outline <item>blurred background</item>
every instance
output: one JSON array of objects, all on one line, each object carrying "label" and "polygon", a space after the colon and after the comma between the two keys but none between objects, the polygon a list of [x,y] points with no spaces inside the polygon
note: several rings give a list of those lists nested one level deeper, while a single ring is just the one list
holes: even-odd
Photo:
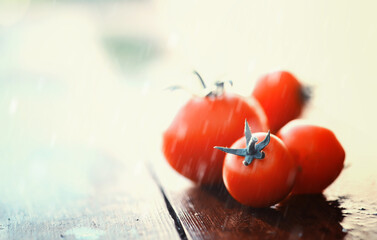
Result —
[{"label": "blurred background", "polygon": [[161,131],[166,128],[177,110],[190,95],[183,91],[169,92],[164,89],[172,85],[181,85],[197,91],[201,86],[191,71],[197,70],[208,83],[221,79],[234,81],[233,91],[249,96],[256,78],[270,71],[280,69],[289,70],[305,83],[314,87],[314,95],[304,117],[333,130],[345,147],[347,154],[346,163],[363,179],[371,177],[376,154],[371,144],[377,142],[374,125],[377,120],[375,106],[376,98],[377,28],[376,1],[302,1],[298,0],[280,1],[242,1],[124,0],[0,0],[0,204],[26,206],[34,202],[47,203],[69,200],[92,194],[107,183],[115,182],[114,173],[127,169],[137,177],[145,161],[159,154]]}]

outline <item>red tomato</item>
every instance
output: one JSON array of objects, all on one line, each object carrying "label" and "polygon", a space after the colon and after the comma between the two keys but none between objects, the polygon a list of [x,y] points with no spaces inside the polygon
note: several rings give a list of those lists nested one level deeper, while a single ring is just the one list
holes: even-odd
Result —
[{"label": "red tomato", "polygon": [[323,127],[312,125],[302,120],[295,120],[290,122],[279,131],[278,135],[286,145],[293,157],[301,168],[301,170],[298,175],[293,191],[294,194],[313,194],[320,193],[334,181],[342,171],[345,157],[345,152],[343,148],[332,131]]},{"label": "red tomato", "polygon": [[243,132],[243,122],[247,118],[254,131],[265,131],[268,129],[267,124],[267,120],[262,109],[257,102],[234,94],[224,92],[220,96],[194,97],[187,102],[180,110],[171,124],[163,135],[163,152],[169,164],[179,173],[195,182],[203,184],[216,184],[222,182],[222,167],[225,155],[226,154],[213,148],[216,145],[230,146],[236,140],[242,136]]},{"label": "red tomato", "polygon": [[[267,207],[276,204],[285,198],[291,191],[294,183],[297,171],[297,166],[282,141],[274,135],[260,132],[254,134],[251,138],[255,137],[254,142],[262,141],[254,146],[254,150],[250,150],[252,157],[245,156],[239,152],[235,155],[230,153],[235,150],[219,149],[228,152],[225,159],[223,169],[223,179],[226,187],[232,197],[241,203],[247,205],[254,207]],[[241,138],[232,145],[232,149],[236,148],[240,150],[245,149],[247,145],[253,148],[252,144],[246,144],[245,138]],[[271,140],[262,152],[258,144],[265,144],[267,137]],[[252,160],[248,165],[248,158]]]},{"label": "red tomato", "polygon": [[259,101],[267,116],[270,128],[273,133],[277,132],[280,128],[290,121],[298,117],[301,113],[304,107],[306,101],[309,97],[308,88],[303,86],[291,73],[284,71],[276,71],[263,76],[258,80],[252,93],[252,95]]}]

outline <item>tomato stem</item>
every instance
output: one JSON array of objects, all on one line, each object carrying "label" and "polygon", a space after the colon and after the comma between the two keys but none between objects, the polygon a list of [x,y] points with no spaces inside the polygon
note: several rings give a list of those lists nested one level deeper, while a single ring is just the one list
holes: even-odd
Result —
[{"label": "tomato stem", "polygon": [[266,136],[262,141],[257,144],[258,139],[255,137],[253,137],[249,126],[247,120],[245,120],[245,132],[246,144],[246,148],[240,149],[236,149],[221,147],[215,146],[214,148],[218,149],[227,153],[245,157],[243,164],[246,166],[250,165],[254,159],[262,159],[265,157],[265,153],[262,150],[269,144],[270,140],[270,132],[269,130]]},{"label": "tomato stem", "polygon": [[[193,72],[198,78],[199,79],[204,90],[203,96],[202,94],[198,94],[201,96],[209,97],[214,98],[222,96],[224,92],[224,88],[225,83],[229,83],[232,87],[233,83],[231,80],[225,82],[223,81],[218,81],[214,83],[215,87],[211,89],[207,88],[207,87],[203,79],[200,74],[196,71],[194,70]],[[186,90],[186,91],[195,95],[194,93],[190,91],[186,88],[178,85],[174,85],[167,88],[169,90],[173,90],[181,89]]]},{"label": "tomato stem", "polygon": [[313,94],[312,95],[313,91],[313,90],[312,86],[302,86],[300,89],[300,94],[303,102],[306,103],[310,100]]},{"label": "tomato stem", "polygon": [[[206,96],[207,97],[217,97],[222,95],[224,91],[224,86],[225,82],[223,81],[216,81],[215,84],[216,88],[208,93]],[[208,88],[207,87],[204,81],[201,76],[198,72],[194,70],[193,72],[199,79],[204,89]],[[233,85],[233,82],[230,80],[228,81],[231,86]]]},{"label": "tomato stem", "polygon": [[196,71],[194,69],[193,74],[194,72],[195,76],[196,74],[199,79],[204,89],[206,89],[206,85],[200,74]]}]

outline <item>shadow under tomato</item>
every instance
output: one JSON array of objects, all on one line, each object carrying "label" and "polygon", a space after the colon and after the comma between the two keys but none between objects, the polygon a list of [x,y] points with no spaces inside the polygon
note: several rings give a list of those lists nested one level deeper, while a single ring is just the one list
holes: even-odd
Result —
[{"label": "shadow under tomato", "polygon": [[227,232],[232,234],[236,233],[239,237],[271,239],[343,239],[346,233],[340,223],[343,219],[342,209],[338,201],[329,201],[322,195],[310,195],[294,196],[280,204],[269,208],[253,208],[240,204],[229,195],[223,184],[219,186],[202,187],[198,186],[193,187],[188,190],[188,201],[182,201],[187,203],[192,213],[201,218],[200,220],[209,232],[218,232],[213,236],[227,236]]}]

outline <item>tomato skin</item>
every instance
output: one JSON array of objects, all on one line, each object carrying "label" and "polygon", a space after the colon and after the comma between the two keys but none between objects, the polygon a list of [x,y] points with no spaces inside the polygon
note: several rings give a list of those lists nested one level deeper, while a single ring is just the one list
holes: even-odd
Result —
[{"label": "tomato skin", "polygon": [[[244,157],[231,154],[227,154],[224,162],[223,173],[223,178],[225,186],[234,199],[245,205],[256,207],[267,207],[276,204],[285,198],[290,192],[294,183],[297,171],[297,166],[288,151],[283,142],[274,135],[271,134],[270,144],[263,150],[265,154],[265,159],[254,159],[251,164],[247,166],[243,165]],[[231,148],[246,148],[245,138],[241,138],[234,143]],[[254,133],[253,136],[257,137],[260,142],[266,137],[266,133]]]},{"label": "tomato skin", "polygon": [[269,125],[272,133],[275,133],[288,122],[298,117],[301,113],[308,97],[304,94],[303,85],[290,73],[286,71],[276,71],[263,76],[257,81],[252,94],[259,102],[264,110],[268,119]]},{"label": "tomato skin", "polygon": [[256,100],[252,101],[248,98],[244,98],[235,94],[224,92],[221,96],[215,97],[194,97],[187,102],[180,110],[171,124],[163,135],[163,152],[169,164],[179,173],[197,183],[206,185],[222,183],[222,169],[225,153],[214,149],[214,145],[230,146],[232,143],[243,135],[243,125],[246,118],[254,131],[267,131],[268,127],[266,118],[263,111]]},{"label": "tomato skin", "polygon": [[313,194],[322,193],[324,189],[328,187],[339,175],[343,168],[345,157],[345,151],[332,131],[326,128],[310,124],[303,120],[294,120],[290,122],[279,131],[277,135],[281,138],[298,164],[301,168],[301,170],[298,174],[296,182],[292,192],[294,194]]}]

